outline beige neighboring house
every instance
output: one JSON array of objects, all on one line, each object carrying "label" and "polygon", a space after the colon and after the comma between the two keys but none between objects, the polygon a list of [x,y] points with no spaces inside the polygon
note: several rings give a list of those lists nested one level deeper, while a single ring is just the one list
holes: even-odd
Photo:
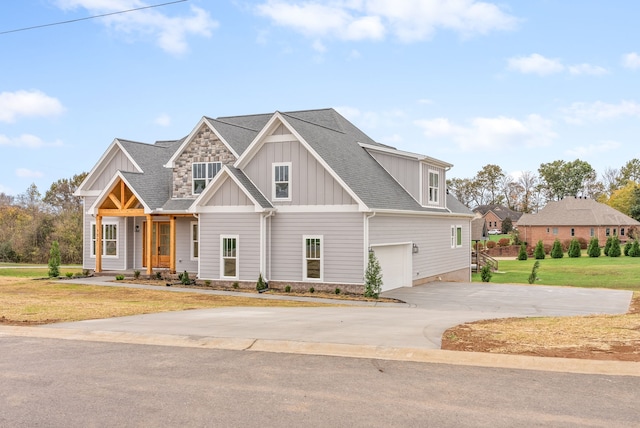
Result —
[{"label": "beige neighboring house", "polygon": [[550,202],[536,214],[523,214],[518,223],[518,228],[520,232],[520,238],[531,246],[535,245],[540,239],[545,244],[553,244],[554,240],[558,239],[562,242],[576,238],[583,238],[588,241],[597,236],[601,247],[609,236],[617,235],[623,243],[627,241],[632,233],[640,231],[640,222],[639,222],[607,205],[585,197],[568,197],[558,201]]}]

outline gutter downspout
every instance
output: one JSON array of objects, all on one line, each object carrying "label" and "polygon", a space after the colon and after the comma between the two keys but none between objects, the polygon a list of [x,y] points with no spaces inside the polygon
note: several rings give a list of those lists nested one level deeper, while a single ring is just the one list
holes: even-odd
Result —
[{"label": "gutter downspout", "polygon": [[363,278],[367,268],[368,262],[370,244],[369,235],[369,220],[374,217],[378,213],[374,211],[372,214],[368,215],[365,214],[364,229],[364,255],[363,262],[364,260],[363,273]]},{"label": "gutter downspout", "polygon": [[[197,218],[197,223],[198,237],[197,235],[198,242],[198,246],[197,269],[197,278],[201,278],[200,264],[201,256],[200,258],[201,248],[201,244],[200,235],[201,231],[199,214],[197,213],[192,213],[193,217]],[[191,237],[192,232],[192,228],[190,224],[189,228],[189,232],[191,244],[190,244],[193,248],[192,235]],[[191,247],[190,253],[191,253],[193,249]]]},{"label": "gutter downspout", "polygon": [[[261,214],[260,231],[260,272],[263,276],[264,280],[268,282],[270,274],[270,268],[267,274],[267,245],[270,250],[270,238],[267,244],[267,219],[275,214],[273,210],[268,212],[268,214]],[[269,225],[269,232],[270,230],[270,223]]]}]

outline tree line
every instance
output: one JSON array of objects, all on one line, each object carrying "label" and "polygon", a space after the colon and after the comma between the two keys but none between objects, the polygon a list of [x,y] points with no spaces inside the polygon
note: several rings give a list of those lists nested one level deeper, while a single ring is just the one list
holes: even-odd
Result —
[{"label": "tree line", "polygon": [[53,183],[43,196],[35,184],[30,185],[24,193],[14,196],[0,192],[0,261],[7,262],[44,263],[48,261],[50,249],[54,241],[59,243],[61,263],[82,263],[82,222],[83,214],[82,199],[72,195],[87,175],[82,173],[67,179],[61,179]]},{"label": "tree line", "polygon": [[587,162],[578,159],[569,162],[561,160],[541,164],[536,173],[524,170],[517,179],[508,174],[499,165],[487,164],[472,178],[451,178],[447,180],[448,189],[461,202],[471,209],[481,205],[501,204],[517,212],[533,213],[544,207],[548,201],[556,201],[569,196],[580,196],[590,198],[606,204],[631,217],[640,221],[640,160],[635,158],[625,163],[620,169],[608,168],[599,179],[594,168]]}]

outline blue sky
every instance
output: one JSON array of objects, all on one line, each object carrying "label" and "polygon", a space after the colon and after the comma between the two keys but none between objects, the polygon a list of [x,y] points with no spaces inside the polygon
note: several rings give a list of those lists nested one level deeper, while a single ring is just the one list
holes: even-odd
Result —
[{"label": "blue sky", "polygon": [[[212,117],[334,107],[374,139],[407,151],[425,154],[455,164],[447,177],[472,178],[486,163],[498,164],[509,173],[536,171],[541,163],[579,159],[589,162],[599,174],[640,156],[640,25],[640,3],[635,1],[547,0],[325,0],[190,0],[155,8],[30,30],[0,34],[0,192],[17,195],[34,182],[43,194],[54,181],[91,169],[115,137],[150,143],[186,136],[204,115]],[[0,32],[165,3],[171,0],[4,0],[0,5]]]}]

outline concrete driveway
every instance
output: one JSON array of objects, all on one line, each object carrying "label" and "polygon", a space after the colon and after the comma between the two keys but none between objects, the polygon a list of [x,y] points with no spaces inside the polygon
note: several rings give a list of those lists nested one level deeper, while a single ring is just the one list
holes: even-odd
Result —
[{"label": "concrete driveway", "polygon": [[626,313],[633,293],[627,291],[538,286],[486,284],[474,283],[433,283],[411,288],[402,288],[383,293],[383,296],[401,299],[408,303],[375,307],[261,308],[238,307],[174,312],[57,324],[41,327],[87,331],[100,331],[155,335],[174,335],[192,338],[232,338],[330,344],[341,344],[433,349],[440,349],[442,334],[446,329],[461,323],[483,319],[535,316],[563,316],[602,313],[611,314]]}]

